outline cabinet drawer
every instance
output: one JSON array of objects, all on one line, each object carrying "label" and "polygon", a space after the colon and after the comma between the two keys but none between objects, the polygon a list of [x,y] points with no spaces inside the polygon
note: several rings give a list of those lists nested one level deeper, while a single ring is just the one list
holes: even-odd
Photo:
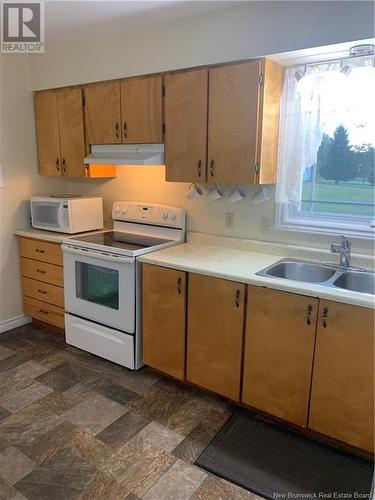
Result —
[{"label": "cabinet drawer", "polygon": [[21,262],[22,276],[54,285],[61,287],[64,285],[63,280],[63,267],[47,263],[26,258],[22,257]]},{"label": "cabinet drawer", "polygon": [[47,303],[57,305],[55,306],[64,307],[64,288],[45,283],[25,277],[23,277],[22,280],[23,292],[25,296],[32,297]]},{"label": "cabinet drawer", "polygon": [[24,312],[28,315],[34,318],[52,325],[62,329],[64,329],[64,309],[59,307],[36,300],[25,296],[24,299]]},{"label": "cabinet drawer", "polygon": [[43,241],[36,240],[25,238],[19,238],[19,243],[20,255],[27,258],[45,262],[55,264],[61,266],[63,265],[63,256],[62,251],[59,244],[48,243]]}]

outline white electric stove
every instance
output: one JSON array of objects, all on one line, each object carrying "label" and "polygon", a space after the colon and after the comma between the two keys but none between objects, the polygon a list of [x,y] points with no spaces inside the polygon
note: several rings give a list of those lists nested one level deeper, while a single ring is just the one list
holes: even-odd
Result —
[{"label": "white electric stove", "polygon": [[114,230],[101,232],[95,234],[64,239],[62,246],[64,257],[65,326],[67,343],[117,363],[131,369],[139,369],[142,365],[142,350],[141,327],[142,320],[141,303],[141,270],[138,256],[181,243],[185,240],[185,213],[183,209],[162,205],[138,202],[114,202],[112,216],[114,223]]}]

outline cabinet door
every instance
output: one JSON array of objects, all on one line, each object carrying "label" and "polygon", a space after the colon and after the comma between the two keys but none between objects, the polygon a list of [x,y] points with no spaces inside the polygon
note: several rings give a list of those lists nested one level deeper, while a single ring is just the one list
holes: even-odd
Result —
[{"label": "cabinet door", "polygon": [[209,70],[209,108],[208,131],[208,159],[207,172],[208,182],[235,183],[255,183],[255,173],[257,146],[258,116],[259,100],[259,80],[261,64],[259,60],[247,63],[220,67]]},{"label": "cabinet door", "polygon": [[242,401],[246,404],[306,428],[307,421],[312,367],[316,326],[316,317],[318,306],[318,299],[303,296],[259,287],[251,286],[248,293]]},{"label": "cabinet door", "polygon": [[186,302],[186,273],[151,265],[143,264],[143,271],[143,359],[146,364],[162,372],[181,380],[185,379],[185,324]]},{"label": "cabinet door", "polygon": [[121,143],[121,113],[120,90],[120,81],[115,80],[84,87],[86,139],[88,145],[95,144],[112,144]]},{"label": "cabinet door", "polygon": [[373,452],[374,448],[374,311],[366,308],[322,300],[320,304],[310,406],[309,428],[360,448]]},{"label": "cabinet door", "polygon": [[162,79],[159,75],[155,77],[133,78],[121,81],[122,132],[122,142],[133,144],[140,143],[160,143],[163,141],[162,132]]},{"label": "cabinet door", "polygon": [[52,90],[51,92],[37,92],[34,98],[36,127],[38,146],[39,170],[40,175],[49,176],[61,176],[60,153],[60,146],[58,116],[56,94]]},{"label": "cabinet door", "polygon": [[206,178],[207,125],[208,70],[197,70],[166,76],[165,81],[165,116],[166,128],[165,137],[166,159],[166,181],[195,182],[205,182]]},{"label": "cabinet door", "polygon": [[85,151],[84,128],[82,98],[82,92],[80,88],[75,88],[56,92],[57,98],[60,136],[62,171],[63,175],[74,177],[84,177],[84,163]]},{"label": "cabinet door", "polygon": [[187,380],[193,383],[227,397],[238,402],[240,394],[240,384],[243,332],[245,284],[193,274],[189,274],[188,297],[187,369]]}]

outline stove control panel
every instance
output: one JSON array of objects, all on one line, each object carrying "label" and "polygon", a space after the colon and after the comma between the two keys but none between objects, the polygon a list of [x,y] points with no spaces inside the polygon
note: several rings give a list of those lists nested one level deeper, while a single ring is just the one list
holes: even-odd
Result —
[{"label": "stove control panel", "polygon": [[112,210],[112,220],[132,222],[146,223],[177,228],[185,228],[185,212],[183,209],[166,205],[161,205],[139,202],[114,202]]}]

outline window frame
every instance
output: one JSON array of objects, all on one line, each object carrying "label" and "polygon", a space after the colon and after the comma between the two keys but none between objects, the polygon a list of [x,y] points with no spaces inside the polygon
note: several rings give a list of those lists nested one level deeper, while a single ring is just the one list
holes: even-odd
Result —
[{"label": "window frame", "polygon": [[[303,177],[302,175],[300,190],[299,201],[295,200],[289,203],[281,201],[276,203],[275,212],[275,222],[274,226],[276,230],[300,232],[314,234],[340,235],[343,234],[361,239],[373,240],[375,235],[375,203],[373,207],[373,217],[366,217],[359,215],[352,216],[343,214],[337,214],[326,212],[302,211],[301,208],[303,203],[302,194]],[[296,71],[304,66],[306,72],[306,66],[310,64],[315,65],[339,62],[343,63],[343,59],[339,59],[336,57],[328,60],[317,60],[313,62],[309,62],[302,58],[288,66]],[[375,55],[366,55],[368,54],[348,59],[353,60],[371,57],[373,67]],[[345,206],[345,200],[341,203]]]},{"label": "window frame", "polygon": [[375,221],[369,218],[351,217],[345,219],[341,216],[329,215],[325,215],[314,212],[310,214],[301,212],[294,206],[290,204],[276,204],[275,228],[281,230],[321,234],[329,234],[338,235],[343,234],[354,237],[364,239],[373,239],[374,235]]}]

